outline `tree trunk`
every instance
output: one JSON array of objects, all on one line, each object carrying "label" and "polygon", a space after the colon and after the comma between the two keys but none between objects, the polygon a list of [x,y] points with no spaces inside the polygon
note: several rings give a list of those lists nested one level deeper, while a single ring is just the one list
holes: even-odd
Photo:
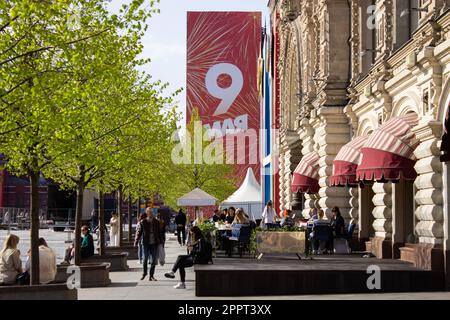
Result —
[{"label": "tree trunk", "polygon": [[81,263],[81,230],[82,225],[83,203],[84,188],[85,189],[84,183],[79,183],[77,186],[76,212],[75,221],[75,265],[79,266]]},{"label": "tree trunk", "polygon": [[30,228],[31,250],[31,260],[30,267],[31,265],[30,276],[31,277],[30,284],[33,285],[39,285],[39,247],[38,243],[39,237],[39,189],[39,185],[40,171],[30,173]]},{"label": "tree trunk", "polygon": [[103,255],[105,252],[105,233],[104,204],[104,194],[101,190],[99,193],[99,200],[98,207],[99,215],[98,213],[99,225],[99,238],[100,242],[99,251],[99,255]]},{"label": "tree trunk", "polygon": [[128,242],[131,243],[132,239],[132,207],[131,200],[131,196],[129,193],[128,198],[128,204],[127,202],[128,208],[127,206],[128,212]]},{"label": "tree trunk", "polygon": [[119,242],[118,246],[122,246],[123,238],[123,219],[122,208],[123,196],[122,191],[122,187],[121,185],[118,189],[117,195],[118,199],[118,209],[119,227]]}]

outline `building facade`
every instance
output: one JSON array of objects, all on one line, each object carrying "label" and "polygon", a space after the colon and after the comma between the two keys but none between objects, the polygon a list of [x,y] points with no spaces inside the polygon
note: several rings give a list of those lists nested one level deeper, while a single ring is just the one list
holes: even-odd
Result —
[{"label": "building facade", "polygon": [[[286,207],[300,210],[308,218],[310,208],[322,208],[330,218],[332,207],[338,206],[347,222],[353,218],[358,224],[357,233],[361,244],[378,257],[407,260],[424,269],[443,270],[449,268],[449,164],[442,155],[443,137],[450,101],[450,0],[270,0],[269,5],[271,11],[272,37],[279,35],[279,42],[273,41],[273,52],[279,51],[275,78],[280,79],[273,91],[279,90],[280,134],[278,141],[280,152],[279,196],[281,209]],[[303,208],[296,207],[303,192],[305,199]],[[275,100],[272,108],[277,108]]]}]

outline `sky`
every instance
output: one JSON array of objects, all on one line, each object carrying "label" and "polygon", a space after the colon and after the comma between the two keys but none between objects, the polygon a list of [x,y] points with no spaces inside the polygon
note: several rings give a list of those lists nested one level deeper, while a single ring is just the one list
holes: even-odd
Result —
[{"label": "sky", "polygon": [[[185,113],[186,102],[186,94],[185,89],[186,83],[186,53],[187,11],[262,11],[266,21],[269,23],[269,18],[267,6],[268,0],[160,0],[160,3],[154,6],[160,9],[161,13],[153,16],[149,23],[149,28],[146,33],[144,40],[144,51],[142,57],[151,59],[151,63],[146,69],[154,78],[170,84],[168,89],[171,93],[179,88],[184,88],[182,93],[177,97],[179,112]],[[111,6],[111,10],[115,10],[128,1],[124,0],[112,0]],[[185,121],[183,117],[181,124]]]}]

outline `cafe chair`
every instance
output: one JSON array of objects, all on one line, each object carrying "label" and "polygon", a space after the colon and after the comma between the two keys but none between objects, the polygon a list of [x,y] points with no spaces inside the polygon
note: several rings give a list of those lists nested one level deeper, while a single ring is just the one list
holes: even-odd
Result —
[{"label": "cafe chair", "polygon": [[318,224],[313,227],[314,236],[313,237],[315,249],[316,251],[318,250],[323,251],[328,249],[328,245],[331,239],[331,228],[329,225],[325,224]]},{"label": "cafe chair", "polygon": [[232,254],[234,246],[237,245],[238,249],[238,252],[241,258],[244,250],[246,251],[250,251],[251,225],[240,225],[242,226],[233,228],[231,237],[229,237],[231,247],[230,250],[230,255]]}]

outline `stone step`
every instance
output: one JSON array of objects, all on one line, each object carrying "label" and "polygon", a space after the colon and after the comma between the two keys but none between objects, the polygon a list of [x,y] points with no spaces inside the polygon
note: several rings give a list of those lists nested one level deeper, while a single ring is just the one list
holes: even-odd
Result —
[{"label": "stone step", "polygon": [[408,262],[415,264],[416,262],[416,249],[413,247],[405,246],[407,247],[401,247],[400,250],[400,260]]}]

